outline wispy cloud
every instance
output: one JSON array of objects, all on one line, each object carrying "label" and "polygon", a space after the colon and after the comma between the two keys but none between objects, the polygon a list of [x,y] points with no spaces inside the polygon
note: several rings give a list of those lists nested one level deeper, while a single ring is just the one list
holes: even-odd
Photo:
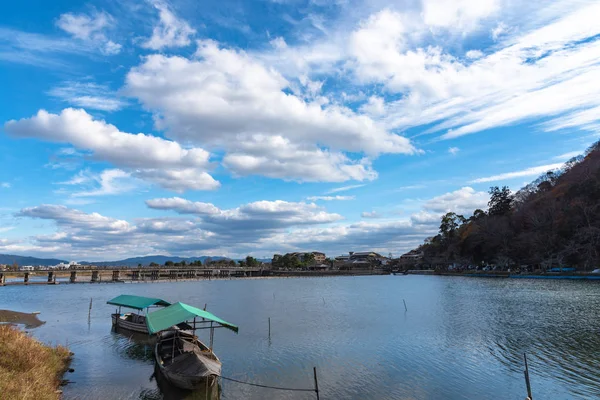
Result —
[{"label": "wispy cloud", "polygon": [[453,155],[455,155],[461,150],[457,147],[450,147],[448,150],[449,153]]},{"label": "wispy cloud", "polygon": [[382,215],[376,211],[369,211],[371,212],[366,211],[361,213],[361,217],[363,218],[372,219],[382,218]]},{"label": "wispy cloud", "polygon": [[307,200],[312,201],[319,201],[317,200],[326,201],[343,201],[354,200],[356,196],[343,196],[337,195],[339,196],[313,196],[307,197]]},{"label": "wispy cloud", "polygon": [[499,181],[522,177],[538,176],[544,173],[549,171],[559,169],[564,165],[561,163],[556,163],[554,164],[550,164],[527,168],[523,170],[516,171],[505,173],[500,174],[487,177],[478,178],[474,180],[470,181],[470,183],[479,183]]},{"label": "wispy cloud", "polygon": [[14,226],[3,226],[5,227],[0,227],[0,233],[7,232],[14,229],[16,227]]},{"label": "wispy cloud", "polygon": [[49,95],[62,100],[70,104],[75,106],[104,111],[116,111],[126,106],[127,102],[119,98],[116,92],[112,91],[105,85],[98,84],[91,82],[78,82],[68,81],[62,83],[49,91]]},{"label": "wispy cloud", "polygon": [[576,157],[580,155],[583,155],[584,151],[585,150],[580,150],[582,151],[575,151],[569,152],[559,155],[556,156],[552,158],[553,160],[564,161],[570,160],[571,158]]},{"label": "wispy cloud", "polygon": [[325,193],[329,194],[336,193],[350,190],[362,187],[366,185],[367,184],[357,184],[355,185],[351,185],[335,188],[330,190]]},{"label": "wispy cloud", "polygon": [[8,182],[1,182],[0,184],[0,188],[8,189],[11,188],[11,184]]}]

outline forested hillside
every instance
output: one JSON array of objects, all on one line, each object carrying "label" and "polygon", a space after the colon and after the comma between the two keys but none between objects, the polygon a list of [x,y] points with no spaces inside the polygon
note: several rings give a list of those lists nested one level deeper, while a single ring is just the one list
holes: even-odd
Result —
[{"label": "forested hillside", "polygon": [[479,265],[483,263],[491,263],[504,267],[527,264],[544,268],[552,266],[573,266],[585,271],[600,267],[600,141],[591,146],[583,155],[569,160],[560,171],[546,173],[514,194],[508,188],[491,187],[488,211],[476,210],[469,219],[451,212],[442,217],[439,234],[426,240],[419,248],[423,253],[425,263],[453,262],[469,265]]}]

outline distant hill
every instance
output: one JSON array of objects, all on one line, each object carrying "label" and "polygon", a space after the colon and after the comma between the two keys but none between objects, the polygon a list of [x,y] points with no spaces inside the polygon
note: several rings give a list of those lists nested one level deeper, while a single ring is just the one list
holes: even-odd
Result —
[{"label": "distant hill", "polygon": [[180,262],[184,261],[187,263],[199,260],[203,262],[209,258],[214,261],[228,259],[227,257],[212,257],[208,256],[186,257],[169,256],[159,255],[153,255],[151,256],[135,257],[122,260],[99,262],[92,262],[82,261],[81,264],[86,265],[90,264],[100,266],[137,266],[140,264],[143,266],[147,266],[151,263],[155,263],[160,265],[164,265],[166,261]]},{"label": "distant hill", "polygon": [[56,265],[62,262],[65,263],[68,261],[56,259],[45,259],[33,257],[3,254],[0,254],[0,264],[4,264],[11,265],[16,262],[19,266],[28,265],[39,266],[37,265],[45,266],[49,266]]}]

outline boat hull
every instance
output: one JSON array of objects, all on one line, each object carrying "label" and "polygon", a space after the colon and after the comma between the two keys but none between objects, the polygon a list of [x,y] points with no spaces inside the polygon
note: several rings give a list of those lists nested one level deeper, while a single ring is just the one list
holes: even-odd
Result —
[{"label": "boat hull", "polygon": [[123,315],[117,314],[112,314],[112,325],[119,329],[123,329],[138,333],[149,334],[144,318],[144,322],[136,322],[128,321],[126,318],[128,314]]},{"label": "boat hull", "polygon": [[164,355],[170,352],[163,348],[164,339],[157,340],[155,352],[156,363],[161,373],[170,384],[179,388],[190,390],[194,390],[206,387],[210,380],[221,375],[221,361],[201,342],[196,338],[195,339],[200,345],[193,344],[188,341],[185,343],[188,347],[187,351],[176,356],[172,362],[168,362]]}]

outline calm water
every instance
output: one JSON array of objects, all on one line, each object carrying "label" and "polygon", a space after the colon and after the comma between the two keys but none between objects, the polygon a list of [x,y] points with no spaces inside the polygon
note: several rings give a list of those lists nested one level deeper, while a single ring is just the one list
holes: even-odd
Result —
[{"label": "calm water", "polygon": [[[75,353],[73,365],[75,372],[65,377],[74,382],[65,389],[65,399],[161,399],[166,390],[165,398],[204,398],[204,394],[189,394],[171,391],[155,379],[151,346],[132,338],[111,332],[110,314],[115,308],[104,303],[109,299],[123,293],[160,297],[202,307],[240,326],[239,335],[224,329],[215,331],[215,351],[223,362],[223,375],[262,384],[304,388],[313,387],[312,367],[316,365],[323,399],[523,399],[526,394],[523,376],[522,353],[528,352],[533,395],[539,399],[587,399],[600,397],[600,321],[597,314],[600,304],[600,286],[595,282],[491,279],[421,276],[372,276],[362,277],[232,280],[219,280],[183,283],[67,285],[0,288],[0,307],[26,312],[41,311],[40,318],[48,322],[31,332],[44,341],[68,345]],[[222,381],[221,399],[314,399],[314,394],[299,392],[279,392]],[[91,297],[94,303],[88,324],[88,310]],[[272,324],[271,341],[268,337],[268,317]],[[403,298],[407,302],[408,312],[404,311]]]}]

